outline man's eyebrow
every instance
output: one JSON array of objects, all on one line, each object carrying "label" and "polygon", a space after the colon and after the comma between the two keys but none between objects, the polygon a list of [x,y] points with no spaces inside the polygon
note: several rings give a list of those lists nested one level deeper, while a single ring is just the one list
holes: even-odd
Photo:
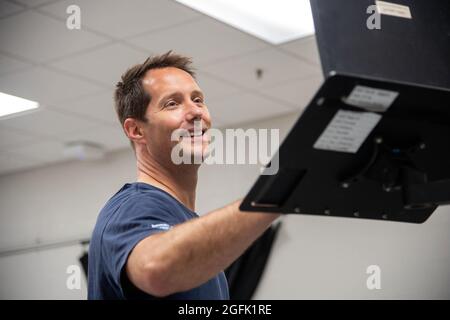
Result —
[{"label": "man's eyebrow", "polygon": [[194,90],[191,95],[192,97],[192,95],[196,95],[199,96],[204,97],[204,95],[202,91],[198,90]]},{"label": "man's eyebrow", "polygon": [[[158,105],[159,104],[163,103],[169,99],[173,98],[177,98],[182,96],[182,93],[177,91],[177,92],[170,93],[166,95],[165,95],[158,101]],[[191,92],[191,96],[200,96],[204,99],[204,95],[202,91],[198,90],[195,90]]]},{"label": "man's eyebrow", "polygon": [[163,96],[158,102],[158,104],[160,104],[166,101],[171,98],[176,98],[181,96],[183,95],[179,92],[174,92]]}]

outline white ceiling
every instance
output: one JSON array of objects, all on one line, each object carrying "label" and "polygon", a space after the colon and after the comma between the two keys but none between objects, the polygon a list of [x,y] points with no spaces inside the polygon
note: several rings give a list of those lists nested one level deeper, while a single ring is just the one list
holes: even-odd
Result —
[{"label": "white ceiling", "polygon": [[[74,0],[0,0],[0,91],[37,101],[42,105],[41,110],[16,117],[0,120],[0,175],[68,160],[63,155],[64,143],[77,140],[90,141],[102,145],[108,151],[130,147],[114,114],[112,98],[114,85],[127,68],[142,61],[151,54],[164,52],[170,49],[192,56],[198,71],[198,81],[205,93],[215,126],[227,127],[302,110],[323,80],[314,36],[275,46],[226,25],[171,0],[76,0],[81,10],[81,30],[70,30],[66,28],[67,8]],[[256,69],[263,69],[262,77],[257,80]]]}]

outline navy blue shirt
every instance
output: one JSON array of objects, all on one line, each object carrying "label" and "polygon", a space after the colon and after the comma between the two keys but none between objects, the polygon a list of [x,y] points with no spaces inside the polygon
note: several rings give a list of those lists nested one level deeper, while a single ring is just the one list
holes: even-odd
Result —
[{"label": "navy blue shirt", "polygon": [[[108,201],[99,214],[90,243],[88,264],[88,299],[155,299],[157,298],[140,290],[129,281],[124,268],[128,257],[134,247],[143,239],[153,234],[166,231],[176,225],[198,217],[196,213],[189,209],[165,191],[145,183],[137,182],[126,184]],[[225,276],[222,271],[215,277],[196,288],[183,292],[176,293],[164,298],[169,299],[209,299],[214,300],[229,299],[228,284]]]}]

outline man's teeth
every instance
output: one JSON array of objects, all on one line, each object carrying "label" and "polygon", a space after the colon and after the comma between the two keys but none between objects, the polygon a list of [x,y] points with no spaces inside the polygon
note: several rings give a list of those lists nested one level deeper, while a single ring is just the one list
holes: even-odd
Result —
[{"label": "man's teeth", "polygon": [[192,133],[194,132],[190,133],[190,137],[198,136],[202,136],[203,134],[203,132],[199,131],[201,132]]}]

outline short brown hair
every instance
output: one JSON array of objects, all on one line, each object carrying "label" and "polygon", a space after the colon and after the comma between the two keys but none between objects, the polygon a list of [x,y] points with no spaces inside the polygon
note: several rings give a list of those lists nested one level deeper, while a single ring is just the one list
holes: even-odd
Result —
[{"label": "short brown hair", "polygon": [[[142,80],[148,70],[172,67],[177,68],[185,71],[195,78],[195,74],[194,70],[191,66],[192,62],[191,58],[168,51],[164,54],[151,56],[145,60],[142,64],[138,64],[130,68],[121,76],[121,80],[117,83],[114,95],[115,109],[122,127],[127,118],[134,118],[143,121],[147,121],[145,115],[148,104],[151,102],[151,96],[144,88],[142,84]],[[132,140],[130,145],[134,148]]]}]

